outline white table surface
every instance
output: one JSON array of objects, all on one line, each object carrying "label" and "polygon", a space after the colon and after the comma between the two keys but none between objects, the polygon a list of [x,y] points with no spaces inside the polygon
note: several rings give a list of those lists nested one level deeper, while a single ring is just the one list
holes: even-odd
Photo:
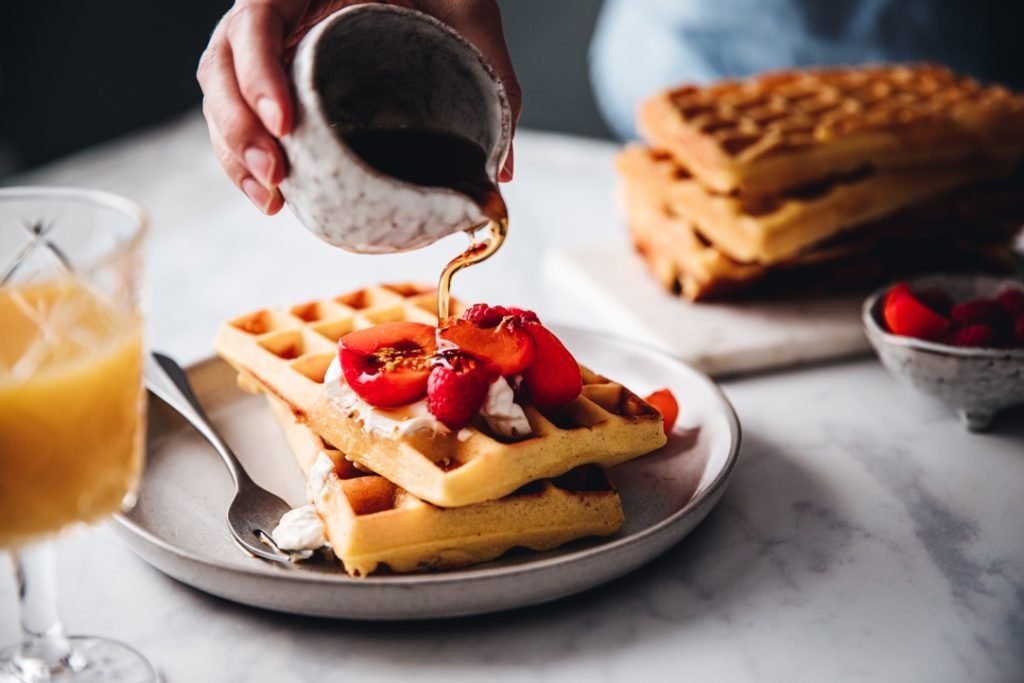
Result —
[{"label": "white table surface", "polygon": [[[67,539],[59,546],[60,602],[68,630],[120,637],[147,653],[169,681],[482,681],[671,681],[703,679],[733,681],[1024,681],[1024,411],[1004,415],[990,435],[969,435],[945,407],[894,382],[872,358],[729,380],[724,386],[744,425],[744,444],[733,483],[709,518],[680,545],[641,571],[583,595],[517,612],[434,623],[355,623],[286,616],[232,604],[173,581],[136,558],[106,527]],[[151,210],[148,325],[151,345],[188,362],[207,355],[219,320],[268,303],[285,303],[386,280],[434,280],[442,263],[463,244],[458,237],[413,254],[379,257],[351,255],[320,244],[289,215],[261,218],[222,176],[208,147],[201,119],[194,113],[171,125],[127,138],[13,181],[98,187],[131,196]],[[513,223],[507,246],[490,262],[456,278],[455,293],[465,299],[513,303],[535,308],[546,318],[588,326],[590,319],[541,282],[540,254],[550,246],[619,244],[628,249],[614,205],[613,145],[523,132],[517,143],[517,180],[506,189]],[[0,644],[17,639],[12,576],[0,569]]]}]

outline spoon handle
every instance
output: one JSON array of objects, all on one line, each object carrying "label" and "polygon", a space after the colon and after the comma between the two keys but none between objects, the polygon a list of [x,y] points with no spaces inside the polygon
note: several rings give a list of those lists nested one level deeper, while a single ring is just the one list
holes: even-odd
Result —
[{"label": "spoon handle", "polygon": [[156,351],[146,357],[145,378],[147,388],[190,423],[215,449],[226,465],[236,486],[240,486],[251,481],[240,462],[212,425],[191,387],[186,374],[179,364],[171,358]]}]

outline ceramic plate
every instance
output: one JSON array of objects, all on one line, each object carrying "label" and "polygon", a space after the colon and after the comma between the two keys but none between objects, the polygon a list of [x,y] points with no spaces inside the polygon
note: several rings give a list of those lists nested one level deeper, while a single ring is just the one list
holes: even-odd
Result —
[{"label": "ceramic plate", "polygon": [[[298,614],[355,619],[419,619],[484,613],[544,602],[591,588],[632,571],[676,544],[704,518],[724,492],[737,458],[740,439],[739,423],[727,399],[708,377],[660,352],[592,333],[562,328],[556,332],[581,362],[643,394],[668,385],[681,403],[681,416],[667,445],[656,452],[610,470],[627,515],[624,527],[612,537],[577,541],[543,554],[517,549],[492,562],[464,570],[408,575],[383,575],[353,580],[334,564],[312,567],[275,565],[246,556],[231,540],[224,519],[232,488],[228,473],[213,450],[180,418],[157,399],[151,400],[147,466],[139,502],[131,513],[118,518],[117,529],[138,555],[161,571],[195,588],[244,604]],[[188,368],[192,384],[209,415],[255,480],[295,505],[302,505],[305,481],[263,399],[238,390],[233,370],[219,359],[208,359]]]}]

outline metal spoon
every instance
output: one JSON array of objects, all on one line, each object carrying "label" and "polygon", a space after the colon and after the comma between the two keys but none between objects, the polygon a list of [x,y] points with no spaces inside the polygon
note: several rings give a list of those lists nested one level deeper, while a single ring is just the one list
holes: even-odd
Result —
[{"label": "metal spoon", "polygon": [[269,533],[291,507],[285,501],[256,484],[246,472],[243,466],[211,424],[189,383],[186,373],[175,361],[167,356],[153,352],[146,360],[145,379],[148,390],[177,412],[214,447],[229,470],[235,487],[234,494],[227,510],[227,523],[234,540],[249,554],[271,561],[287,563],[308,557],[309,553],[292,553],[278,549]]}]

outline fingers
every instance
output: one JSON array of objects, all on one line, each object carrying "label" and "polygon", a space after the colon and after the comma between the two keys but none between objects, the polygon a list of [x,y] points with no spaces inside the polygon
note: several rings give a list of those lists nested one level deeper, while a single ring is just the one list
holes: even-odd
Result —
[{"label": "fingers", "polygon": [[200,61],[197,77],[204,94],[203,111],[209,125],[211,141],[224,170],[236,185],[265,213],[272,214],[280,210],[282,202],[277,187],[286,174],[286,159],[274,136],[284,135],[291,128],[292,108],[280,52],[285,33],[305,9],[309,0],[239,0],[218,25]]},{"label": "fingers", "polygon": [[232,181],[250,200],[259,210],[268,215],[274,215],[283,207],[283,198],[276,188],[268,188],[254,178],[248,168],[232,151],[224,139],[211,126],[210,137],[212,146],[224,171]]},{"label": "fingers", "polygon": [[282,63],[282,47],[286,29],[285,21],[273,5],[250,3],[240,6],[227,22],[226,34],[232,57],[239,90],[246,104],[258,117],[268,132],[280,138],[291,129],[292,110],[286,78]]}]

